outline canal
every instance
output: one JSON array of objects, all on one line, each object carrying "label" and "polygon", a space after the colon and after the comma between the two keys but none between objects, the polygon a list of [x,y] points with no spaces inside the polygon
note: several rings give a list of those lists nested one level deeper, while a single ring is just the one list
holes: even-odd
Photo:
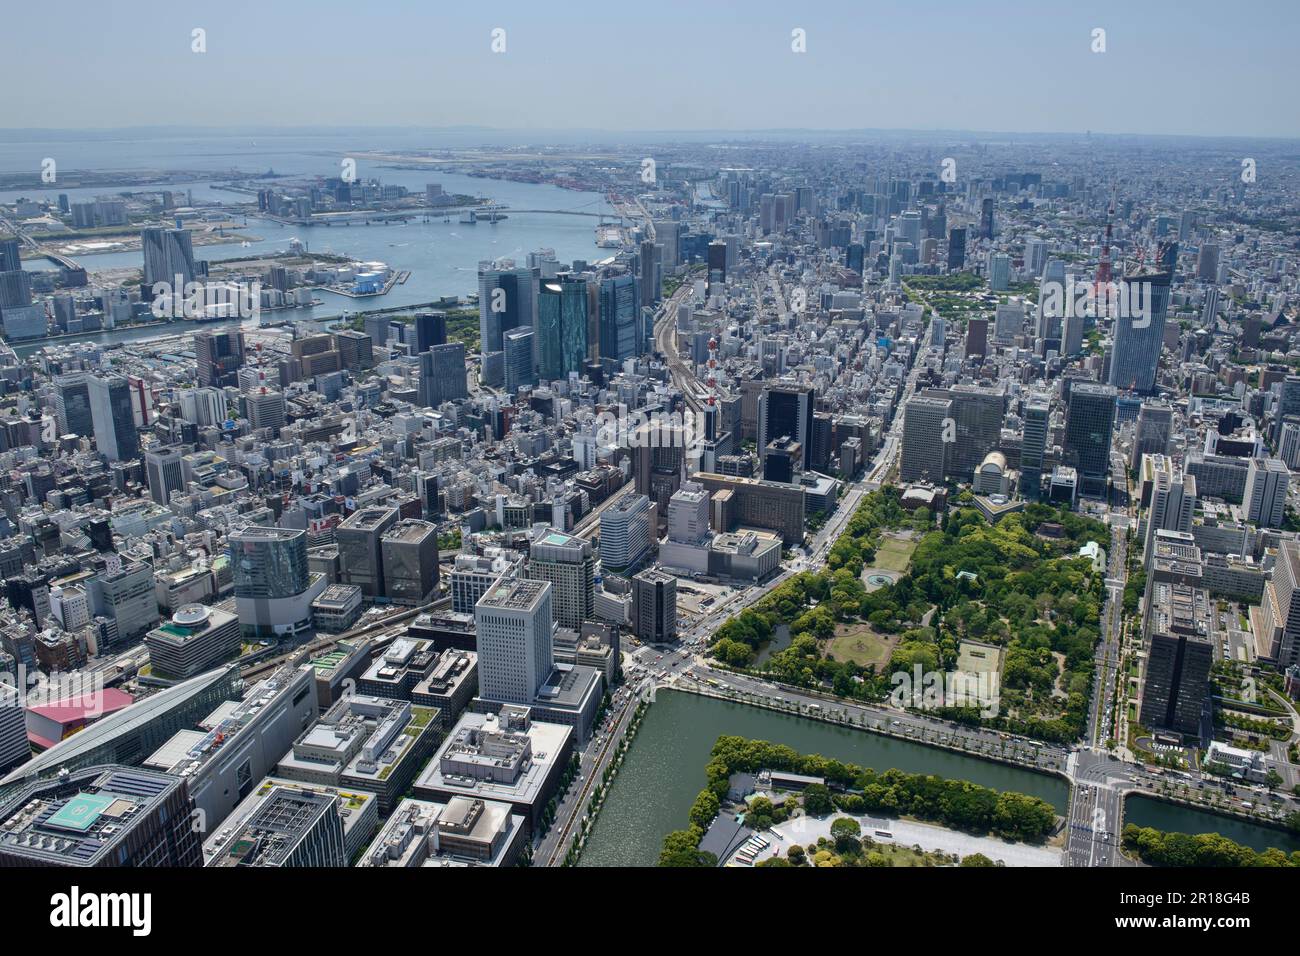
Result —
[{"label": "canal", "polygon": [[782,743],[804,753],[816,753],[879,770],[893,768],[966,780],[1002,791],[1018,791],[1045,799],[1063,814],[1069,797],[1066,782],[1059,778],[918,744],[792,715],[688,693],[659,690],[657,702],[650,707],[623,766],[615,778],[579,863],[584,866],[654,866],[664,834],[686,825],[689,808],[705,782],[704,769],[717,736],[730,734]]},{"label": "canal", "polygon": [[1217,833],[1237,843],[1259,851],[1274,847],[1289,853],[1300,850],[1300,835],[1226,816],[1135,794],[1125,800],[1124,823],[1189,834]]}]

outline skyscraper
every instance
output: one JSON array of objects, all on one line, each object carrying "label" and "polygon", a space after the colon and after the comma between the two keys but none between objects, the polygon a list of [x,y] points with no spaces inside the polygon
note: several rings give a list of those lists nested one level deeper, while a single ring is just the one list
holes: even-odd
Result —
[{"label": "skyscraper", "polygon": [[914,397],[905,405],[899,478],[906,482],[924,481],[934,484],[942,484],[946,476],[950,442],[944,440],[949,429],[956,429],[952,421],[953,403],[950,398],[927,397],[923,395]]},{"label": "skyscraper", "polygon": [[437,589],[439,580],[439,554],[436,526],[428,521],[409,519],[394,524],[383,533],[381,541],[384,587],[384,596],[393,603],[411,606],[418,606],[430,600]]},{"label": "skyscraper", "polygon": [[1164,337],[1165,320],[1170,298],[1171,273],[1148,267],[1123,277],[1119,314],[1115,320],[1113,353],[1108,381],[1114,387],[1148,394],[1153,390]]},{"label": "skyscraper", "polygon": [[184,285],[193,281],[196,273],[195,263],[189,231],[184,229],[169,229],[158,227],[146,227],[141,232],[143,259],[143,281],[145,286],[151,288],[155,283],[166,282],[176,294],[182,292]]},{"label": "skyscraper", "polygon": [[311,602],[324,590],[328,582],[323,574],[309,572],[307,555],[307,535],[305,531],[278,527],[248,526],[231,533],[228,540],[234,583],[234,591],[241,632],[245,638],[255,640],[300,633],[310,628],[312,620]]},{"label": "skyscraper", "polygon": [[602,566],[607,569],[620,570],[635,564],[643,557],[650,547],[652,532],[650,525],[651,502],[644,494],[626,495],[600,514],[600,555]]},{"label": "skyscraper", "polygon": [[137,458],[139,454],[139,438],[134,419],[130,385],[127,379],[119,375],[112,374],[88,378],[88,394],[92,415],[94,433],[97,450],[110,461],[129,460]]},{"label": "skyscraper", "polygon": [[513,328],[534,327],[537,292],[537,282],[531,269],[513,269],[505,270],[488,269],[479,272],[480,350],[484,353],[503,351],[503,334]]},{"label": "skyscraper", "polygon": [[479,599],[474,610],[478,656],[479,694],[481,698],[496,702],[531,704],[554,666],[552,588],[550,582],[526,579],[502,578]]},{"label": "skyscraper", "polygon": [[1290,473],[1284,463],[1276,458],[1256,458],[1251,459],[1248,466],[1243,506],[1247,519],[1256,523],[1259,527],[1280,528],[1283,523]]},{"label": "skyscraper", "polygon": [[1105,496],[1115,414],[1116,391],[1113,387],[1080,380],[1071,385],[1067,407],[1065,450],[1068,460],[1077,468],[1082,493],[1093,496]]},{"label": "skyscraper", "polygon": [[949,271],[957,271],[963,269],[965,265],[967,231],[966,227],[955,227],[949,231],[947,264]]},{"label": "skyscraper", "polygon": [[420,370],[419,394],[421,404],[426,407],[436,408],[444,402],[468,397],[468,386],[464,344],[459,341],[446,344],[434,345],[419,354]]},{"label": "skyscraper", "polygon": [[341,583],[359,586],[365,596],[371,599],[384,596],[384,573],[381,540],[383,533],[399,519],[397,509],[372,506],[359,509],[335,529],[335,536],[338,547],[341,571]]},{"label": "skyscraper", "polygon": [[1144,561],[1149,571],[1155,554],[1154,544],[1157,532],[1166,531],[1191,532],[1193,515],[1197,497],[1195,476],[1182,474],[1167,456],[1153,456],[1151,499],[1147,516],[1144,546]]},{"label": "skyscraper", "polygon": [[567,378],[571,372],[581,373],[587,358],[588,342],[588,296],[586,280],[570,274],[563,274],[544,282],[539,288],[535,345],[537,352],[538,378],[543,381]]},{"label": "skyscraper", "polygon": [[676,577],[658,569],[648,569],[633,576],[633,602],[632,619],[634,631],[638,638],[648,643],[669,643],[677,639]]},{"label": "skyscraper", "polygon": [[185,486],[182,470],[180,449],[173,447],[158,447],[145,452],[145,471],[151,497],[158,503],[164,505],[169,504],[171,492],[183,491]]},{"label": "skyscraper", "polygon": [[93,417],[90,405],[89,382],[90,376],[82,371],[56,376],[54,380],[55,408],[60,435],[73,434],[83,437],[92,437],[94,433]]},{"label": "skyscraper", "polygon": [[536,385],[537,378],[534,368],[534,330],[530,327],[510,329],[503,335],[504,357],[504,385],[507,392],[513,395],[520,387]]},{"label": "skyscraper", "polygon": [[237,373],[244,363],[244,350],[243,335],[240,330],[200,330],[194,334],[194,344],[198,382],[203,386],[223,386],[235,384]]},{"label": "skyscraper", "polygon": [[620,362],[639,355],[644,336],[640,328],[641,313],[637,279],[632,274],[602,279],[599,289],[599,330],[600,356]]},{"label": "skyscraper", "polygon": [[414,320],[417,353],[422,353],[436,345],[443,345],[447,343],[446,320],[446,313],[438,311],[416,313]]},{"label": "skyscraper", "polygon": [[562,627],[578,630],[584,621],[592,619],[594,612],[595,555],[590,541],[551,528],[531,542],[527,578],[548,581],[552,586],[552,603],[555,620]]},{"label": "skyscraper", "polygon": [[1042,471],[1050,420],[1050,408],[1047,402],[1038,396],[1026,403],[1024,414],[1024,422],[1021,452],[1021,473],[1020,490],[1023,497],[1031,501],[1042,498]]},{"label": "skyscraper", "polygon": [[760,394],[758,404],[758,446],[761,457],[765,458],[770,444],[777,439],[787,437],[799,443],[801,452],[798,467],[805,470],[809,467],[809,457],[813,444],[813,414],[815,399],[814,389],[811,385],[777,382],[765,388]]}]

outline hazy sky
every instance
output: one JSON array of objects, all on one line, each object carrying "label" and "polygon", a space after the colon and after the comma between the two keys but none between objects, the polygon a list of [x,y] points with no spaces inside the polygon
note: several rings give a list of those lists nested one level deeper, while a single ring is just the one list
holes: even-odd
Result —
[{"label": "hazy sky", "polygon": [[[0,109],[0,127],[74,128],[161,125],[485,126],[526,129],[708,130],[898,128],[1267,136],[1300,137],[1300,68],[1295,50],[1300,4],[1297,0],[1122,0],[878,0],[720,3],[715,0],[562,0],[555,2],[400,0],[211,0],[201,3],[172,0],[67,0],[59,4],[15,3],[6,7],[4,57],[11,92]],[[191,52],[193,29],[206,30],[207,53]],[[806,53],[792,53],[792,30],[806,31]],[[505,53],[491,51],[493,29],[505,29]],[[1105,29],[1106,52],[1092,53],[1094,28]]]}]

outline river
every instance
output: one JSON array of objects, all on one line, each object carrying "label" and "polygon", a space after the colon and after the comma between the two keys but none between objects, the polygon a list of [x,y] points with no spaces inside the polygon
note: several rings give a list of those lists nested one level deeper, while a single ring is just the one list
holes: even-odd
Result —
[{"label": "river", "polygon": [[1166,831],[1196,834],[1211,832],[1220,834],[1235,842],[1260,851],[1273,847],[1289,852],[1300,851],[1300,835],[1247,822],[1234,817],[1217,814],[1140,795],[1133,795],[1125,800],[1124,822]]},{"label": "river", "polygon": [[705,782],[704,769],[717,736],[730,734],[782,743],[804,753],[817,753],[879,770],[892,768],[967,780],[999,790],[1021,792],[1045,799],[1063,814],[1068,800],[1067,784],[1060,778],[815,720],[693,694],[660,689],[615,779],[580,860],[580,866],[654,866],[664,834],[687,825],[687,813]]},{"label": "river", "polygon": [[[515,209],[563,210],[584,215],[510,212],[498,223],[460,224],[456,213],[448,223],[441,220],[326,226],[291,226],[249,216],[246,231],[258,241],[194,246],[195,258],[213,261],[286,250],[291,237],[301,239],[311,251],[334,253],[360,261],[383,261],[396,271],[410,271],[410,278],[384,295],[356,299],[318,290],[322,306],[271,313],[271,319],[319,320],[349,312],[405,306],[476,292],[479,262],[512,257],[521,267],[528,253],[550,247],[560,262],[603,260],[617,251],[595,245],[597,215],[612,212],[601,193],[566,190],[556,186],[485,179],[442,170],[396,169],[358,158],[356,173],[361,180],[375,178],[422,194],[427,183],[441,183],[446,193],[482,196]],[[78,168],[121,169],[193,169],[208,166],[226,170],[235,165],[245,172],[271,169],[292,176],[295,182],[309,176],[338,176],[340,158],[359,151],[357,141],[270,136],[257,141],[223,142],[217,159],[205,158],[190,142],[153,144],[157,150],[126,150],[122,143],[34,144],[22,149],[0,142],[0,170],[25,167],[33,155],[76,156]],[[73,202],[123,192],[149,192],[153,187],[61,189],[56,185],[0,192],[0,202],[23,196],[52,200],[65,191]],[[74,256],[93,276],[98,271],[141,267],[142,252],[133,250]],[[156,188],[191,189],[195,200],[242,203],[255,197],[215,188],[222,178],[216,176],[187,185]],[[113,330],[85,338],[105,344],[179,332],[181,326],[155,330]],[[54,268],[47,260],[27,260],[24,269]],[[29,343],[15,348],[20,355],[28,354],[46,343]],[[380,139],[363,145],[380,150],[394,144]]]}]

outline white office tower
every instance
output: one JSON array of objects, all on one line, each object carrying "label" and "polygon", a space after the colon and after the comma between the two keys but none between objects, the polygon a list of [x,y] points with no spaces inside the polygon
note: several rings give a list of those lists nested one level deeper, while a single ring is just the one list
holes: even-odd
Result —
[{"label": "white office tower", "polygon": [[1023,262],[1025,272],[1030,276],[1037,278],[1041,275],[1047,260],[1049,246],[1046,240],[1034,237],[1026,238]]},{"label": "white office tower", "polygon": [[208,387],[185,389],[180,392],[180,404],[183,418],[200,426],[220,425],[227,419],[225,395],[220,389]]},{"label": "white office tower", "polygon": [[27,734],[26,715],[21,694],[12,684],[0,682],[0,774],[5,772],[30,758],[31,752]]},{"label": "white office tower", "polygon": [[1255,523],[1260,527],[1281,528],[1283,521],[1290,474],[1284,463],[1276,458],[1252,458],[1248,466],[1243,504],[1248,520]]},{"label": "white office tower", "polygon": [[644,494],[626,496],[600,514],[600,554],[602,565],[605,569],[623,569],[637,562],[648,550],[651,538],[651,500]]},{"label": "white office tower", "polygon": [[1196,476],[1182,474],[1174,465],[1171,459],[1163,455],[1152,455],[1151,460],[1152,487],[1150,507],[1147,516],[1145,535],[1144,556],[1146,567],[1150,568],[1154,553],[1154,543],[1157,531],[1173,531],[1190,533],[1196,501]]},{"label": "white office tower", "polygon": [[1294,470],[1300,467],[1300,422],[1283,422],[1279,442],[1279,453],[1282,460],[1288,469]]},{"label": "white office tower", "polygon": [[521,579],[504,578],[487,591],[475,606],[480,697],[495,702],[530,704],[553,668],[553,639],[552,588],[549,582]]},{"label": "white office tower", "polygon": [[1064,262],[1059,259],[1049,259],[1045,265],[1039,292],[1035,334],[1038,339],[1061,339],[1064,308],[1049,308],[1046,303],[1063,303],[1069,292]]},{"label": "white office tower", "polygon": [[659,560],[662,565],[678,570],[703,574],[708,572],[709,546],[712,537],[709,519],[711,494],[696,482],[686,482],[670,499],[667,510],[668,537],[659,546]]}]

